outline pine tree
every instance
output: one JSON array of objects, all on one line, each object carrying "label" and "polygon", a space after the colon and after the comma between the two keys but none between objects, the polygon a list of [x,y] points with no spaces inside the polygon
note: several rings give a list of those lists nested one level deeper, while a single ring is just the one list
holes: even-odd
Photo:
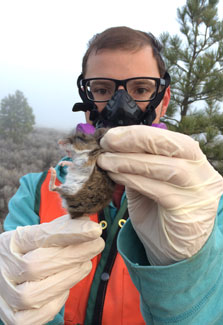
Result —
[{"label": "pine tree", "polygon": [[219,20],[218,15],[218,0],[187,0],[185,5],[181,8],[177,8],[178,23],[179,21],[181,35],[176,35],[172,36],[168,33],[164,33],[160,35],[160,40],[163,45],[163,52],[166,62],[168,70],[171,76],[171,102],[164,120],[168,124],[169,129],[186,134],[190,135],[200,142],[201,148],[212,165],[223,175],[223,112],[221,107],[221,103],[223,99],[223,21]]},{"label": "pine tree", "polygon": [[28,104],[27,100],[21,91],[16,91],[14,95],[8,95],[8,97],[3,98],[1,102],[0,115],[0,135],[5,138],[12,138],[13,142],[18,144],[23,142],[25,136],[33,130],[33,126],[35,122],[35,118],[33,114],[32,109]]}]

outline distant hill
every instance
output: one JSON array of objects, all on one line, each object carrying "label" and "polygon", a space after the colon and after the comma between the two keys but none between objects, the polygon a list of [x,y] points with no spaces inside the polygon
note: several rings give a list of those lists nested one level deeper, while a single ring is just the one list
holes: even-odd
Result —
[{"label": "distant hill", "polygon": [[46,170],[51,166],[55,166],[57,163],[65,153],[60,148],[57,141],[66,134],[65,133],[54,129],[42,128],[35,128],[33,132],[28,135],[23,144],[19,145],[14,144],[10,139],[6,140],[0,139],[0,216],[0,233],[1,231],[1,225],[8,212],[8,202],[19,187],[19,179],[24,175],[31,172],[40,172]]}]

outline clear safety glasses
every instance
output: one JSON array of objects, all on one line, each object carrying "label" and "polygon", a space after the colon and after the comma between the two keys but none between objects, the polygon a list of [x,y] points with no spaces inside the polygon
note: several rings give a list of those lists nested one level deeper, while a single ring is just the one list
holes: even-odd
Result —
[{"label": "clear safety glasses", "polygon": [[120,86],[123,86],[130,96],[137,102],[147,102],[152,100],[156,97],[159,92],[161,92],[166,85],[166,80],[161,78],[143,77],[139,77],[135,78],[131,78],[123,80],[120,80],[108,78],[94,78],[84,79],[80,80],[80,86],[82,90],[86,95],[88,99],[94,102],[105,102],[109,101]]}]

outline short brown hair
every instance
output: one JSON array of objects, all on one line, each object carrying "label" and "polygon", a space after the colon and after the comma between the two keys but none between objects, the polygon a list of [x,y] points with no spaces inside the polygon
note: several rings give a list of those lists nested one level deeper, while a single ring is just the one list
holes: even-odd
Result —
[{"label": "short brown hair", "polygon": [[133,29],[128,27],[123,26],[119,27],[114,27],[107,29],[101,33],[94,35],[92,39],[88,42],[88,48],[83,58],[82,63],[82,72],[84,76],[86,72],[87,63],[89,56],[93,51],[97,52],[103,49],[119,49],[123,50],[136,51],[146,46],[151,46],[153,53],[155,59],[156,59],[159,71],[161,77],[163,77],[166,71],[165,63],[162,58],[160,53],[162,49],[160,42],[156,39],[152,33],[148,33]]}]

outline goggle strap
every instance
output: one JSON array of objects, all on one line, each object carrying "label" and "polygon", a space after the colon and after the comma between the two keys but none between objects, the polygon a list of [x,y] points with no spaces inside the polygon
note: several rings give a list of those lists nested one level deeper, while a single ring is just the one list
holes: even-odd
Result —
[{"label": "goggle strap", "polygon": [[165,80],[165,85],[163,89],[160,93],[158,93],[156,97],[152,100],[151,101],[148,106],[148,107],[153,106],[156,108],[159,105],[163,98],[166,90],[168,87],[170,83],[170,75],[166,72],[163,79]]},{"label": "goggle strap", "polygon": [[91,104],[91,106],[94,106],[93,102],[88,99],[85,93],[82,89],[81,87],[81,83],[80,83],[83,78],[83,74],[80,74],[77,80],[77,85],[79,93],[80,96],[83,102],[83,103],[87,104]]},{"label": "goggle strap", "polygon": [[150,125],[151,125],[154,120],[156,117],[156,112],[155,110],[158,105],[159,105],[163,98],[166,90],[170,84],[170,75],[166,72],[163,79],[165,79],[165,85],[162,91],[159,93],[157,95],[148,105],[145,112],[143,117],[142,118],[143,124]]}]

